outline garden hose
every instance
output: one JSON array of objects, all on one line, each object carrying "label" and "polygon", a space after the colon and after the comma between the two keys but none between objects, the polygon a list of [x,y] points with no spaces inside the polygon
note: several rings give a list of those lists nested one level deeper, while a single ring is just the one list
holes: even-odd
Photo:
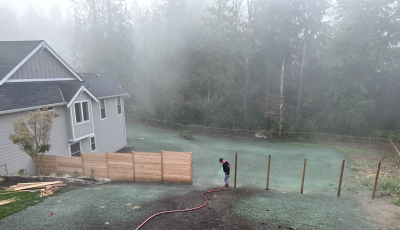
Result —
[{"label": "garden hose", "polygon": [[[163,214],[170,213],[179,212],[183,212],[195,210],[205,207],[208,203],[209,202],[207,198],[203,195],[205,194],[213,192],[217,192],[221,190],[221,189],[225,187],[229,180],[229,175],[227,178],[227,179],[226,183],[220,188],[219,189],[207,191],[202,193],[202,197],[204,198],[206,202],[202,205],[201,206],[189,209],[177,210],[165,211],[157,213],[153,215],[147,219],[139,226],[135,229],[137,230],[139,229],[151,219],[156,216]],[[229,165],[229,173],[228,175],[230,174],[230,163],[227,161]]]}]

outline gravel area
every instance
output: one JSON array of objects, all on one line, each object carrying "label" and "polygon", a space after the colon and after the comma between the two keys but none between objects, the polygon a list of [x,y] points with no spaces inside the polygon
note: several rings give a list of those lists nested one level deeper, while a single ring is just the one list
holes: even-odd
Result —
[{"label": "gravel area", "polygon": [[[113,183],[78,189],[55,197],[49,197],[46,201],[0,221],[0,229],[134,229],[149,216],[166,208],[187,208],[202,205],[201,191],[218,188],[223,185],[223,173],[218,159],[222,157],[232,163],[232,176],[234,168],[235,152],[238,152],[238,168],[237,187],[241,189],[225,191],[217,194],[212,203],[218,202],[227,204],[225,211],[229,213],[223,220],[221,225],[213,225],[207,224],[209,220],[205,219],[197,229],[273,229],[283,227],[287,229],[377,229],[364,212],[356,200],[352,199],[350,191],[342,191],[342,198],[335,197],[342,159],[347,159],[344,155],[335,151],[328,146],[318,145],[301,146],[295,143],[274,143],[262,141],[195,136],[195,140],[186,140],[180,137],[178,133],[131,123],[127,123],[128,147],[126,153],[133,150],[147,152],[174,151],[193,152],[193,185],[150,183]],[[160,219],[154,220],[158,225],[148,229],[174,229],[163,225],[164,221],[175,223],[179,226],[182,216],[171,214],[171,218],[165,215]],[[272,155],[270,183],[270,191],[265,191],[268,154]],[[307,164],[304,194],[300,195],[301,178],[304,158],[307,158]],[[208,206],[199,212],[207,216],[208,210],[215,210],[206,218],[217,218],[223,211]],[[250,221],[245,227],[234,228],[230,223],[237,219]],[[193,212],[184,216],[186,221],[195,221],[201,218]],[[346,163],[344,183],[352,173],[351,165]],[[53,211],[54,216],[45,218],[45,216]],[[233,187],[233,175],[230,185]],[[239,195],[233,191],[242,191]]]}]

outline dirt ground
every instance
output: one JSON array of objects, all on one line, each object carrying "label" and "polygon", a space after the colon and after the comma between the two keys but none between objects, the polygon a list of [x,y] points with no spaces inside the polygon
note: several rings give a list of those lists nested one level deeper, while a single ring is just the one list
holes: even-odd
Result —
[{"label": "dirt ground", "polygon": [[[187,229],[213,229],[217,230],[228,229],[287,229],[294,229],[285,225],[285,223],[268,223],[248,220],[241,217],[234,212],[234,205],[236,200],[251,196],[260,191],[257,189],[234,189],[224,189],[218,192],[210,193],[205,195],[209,201],[208,205],[202,209],[185,212],[163,214],[155,217],[145,224],[141,229],[146,230],[164,230]],[[171,210],[191,208],[195,206],[200,206],[206,202],[201,196],[201,191],[193,191],[183,196],[175,197],[163,200],[157,204],[158,210]],[[99,229],[132,229],[138,227],[145,219],[137,221],[130,221],[111,226],[105,226]],[[156,213],[149,213],[146,218]]]}]

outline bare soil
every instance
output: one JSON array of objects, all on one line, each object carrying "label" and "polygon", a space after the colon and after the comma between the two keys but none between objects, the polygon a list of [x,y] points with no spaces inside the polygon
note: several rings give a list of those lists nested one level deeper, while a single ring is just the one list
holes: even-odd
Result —
[{"label": "bare soil", "polygon": [[[153,218],[142,227],[141,230],[165,230],[188,229],[213,229],[217,230],[230,229],[246,229],[250,230],[254,229],[293,229],[282,224],[276,223],[271,225],[270,223],[254,222],[240,217],[233,212],[233,206],[236,200],[250,196],[260,191],[257,189],[244,189],[238,188],[236,189],[227,189],[213,193],[209,193],[205,195],[209,201],[208,205],[198,210],[183,212],[162,214]],[[154,211],[148,213],[148,215],[141,220],[137,221],[130,221],[111,226],[96,227],[96,229],[135,229],[150,216],[162,210],[175,210],[191,208],[195,206],[201,206],[205,201],[200,195],[203,191],[193,191],[183,196],[174,197],[167,199],[161,201],[153,207]]]}]

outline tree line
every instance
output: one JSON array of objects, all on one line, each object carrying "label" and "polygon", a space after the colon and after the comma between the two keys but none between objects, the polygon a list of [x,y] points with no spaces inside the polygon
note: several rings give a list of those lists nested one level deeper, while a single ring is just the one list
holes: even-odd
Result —
[{"label": "tree line", "polygon": [[104,72],[111,76],[131,95],[126,100],[125,110],[136,114],[186,124],[197,124],[227,128],[240,128],[270,130],[323,132],[367,136],[400,131],[399,68],[400,10],[398,0],[338,0],[334,2],[326,0],[217,0],[206,2],[198,0],[159,0],[143,6],[135,2],[129,5],[125,0],[89,0],[81,1],[71,0],[74,20],[72,51],[75,68],[84,71]]}]

